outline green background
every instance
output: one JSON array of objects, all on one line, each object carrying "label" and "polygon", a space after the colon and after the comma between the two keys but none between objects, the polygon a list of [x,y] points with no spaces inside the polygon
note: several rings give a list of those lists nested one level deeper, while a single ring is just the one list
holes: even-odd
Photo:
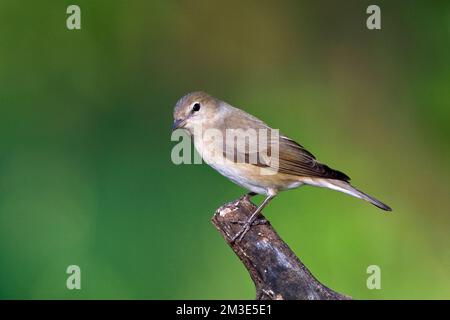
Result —
[{"label": "green background", "polygon": [[[179,97],[192,90],[204,90],[255,115],[304,145],[320,160],[350,175],[355,185],[394,207],[389,215],[360,200],[325,189],[307,187],[283,193],[264,210],[271,223],[317,278],[332,288],[359,299],[450,298],[450,202],[449,198],[450,78],[450,3],[446,1],[375,1],[381,8],[382,30],[371,31],[366,28],[366,7],[374,1],[165,1],[32,1],[0,0],[0,297],[31,299],[58,298],[189,299],[254,298],[254,287],[245,269],[209,221],[216,208],[245,192],[206,165],[174,165],[171,161],[171,127],[173,106]],[[66,27],[66,8],[70,3],[81,6],[82,30],[69,31]],[[81,266],[81,291],[66,289],[66,267],[72,264]],[[367,266],[379,265],[382,273],[381,290],[367,290]]]}]

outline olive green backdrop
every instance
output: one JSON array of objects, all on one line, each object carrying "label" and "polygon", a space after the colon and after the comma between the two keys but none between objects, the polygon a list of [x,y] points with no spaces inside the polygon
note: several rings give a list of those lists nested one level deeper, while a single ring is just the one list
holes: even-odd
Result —
[{"label": "olive green backdrop", "polygon": [[[85,1],[32,1],[0,0],[0,298],[42,299],[46,298],[189,299],[254,298],[254,289],[248,274],[209,221],[216,207],[245,193],[206,165],[175,165],[170,161],[172,109],[179,96],[199,88],[250,112],[300,142],[324,162],[351,175],[353,184],[391,205],[395,211],[388,215],[363,201],[333,191],[307,187],[281,194],[264,212],[278,231],[322,283],[358,299],[450,298],[450,202],[449,198],[450,78],[450,3],[446,1],[375,1],[381,8],[382,30],[371,31],[366,28],[366,8],[373,1]],[[82,30],[66,30],[66,8],[70,4],[80,5]],[[66,289],[66,267],[73,264],[81,266],[81,291]],[[366,286],[368,265],[379,265],[382,273],[381,290],[369,290]]]}]

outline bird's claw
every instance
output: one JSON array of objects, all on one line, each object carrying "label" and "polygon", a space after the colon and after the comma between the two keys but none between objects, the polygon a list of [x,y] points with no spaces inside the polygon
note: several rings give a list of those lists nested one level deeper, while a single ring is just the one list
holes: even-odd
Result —
[{"label": "bird's claw", "polygon": [[245,224],[241,230],[235,234],[231,240],[231,242],[232,244],[236,242],[240,242],[248,231],[249,231],[250,227],[250,225],[249,224]]},{"label": "bird's claw", "polygon": [[238,221],[231,221],[231,223],[234,223],[239,224],[243,226],[233,237],[231,240],[231,243],[240,242],[244,237],[249,230],[250,230],[251,226],[262,225],[262,224],[266,224],[269,222],[264,218],[260,218],[262,219],[255,219],[255,220],[251,222],[247,221],[246,222]]},{"label": "bird's claw", "polygon": [[[265,218],[261,218],[259,219],[255,219],[252,223],[251,225],[253,226],[267,224],[268,222]],[[234,220],[230,220],[228,221],[232,224],[237,224],[243,226],[248,225],[249,223],[248,221]]]}]

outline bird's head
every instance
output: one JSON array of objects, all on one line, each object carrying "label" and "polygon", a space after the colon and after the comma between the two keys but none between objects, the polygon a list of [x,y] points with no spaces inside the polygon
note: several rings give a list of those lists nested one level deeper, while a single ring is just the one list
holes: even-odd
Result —
[{"label": "bird's head", "polygon": [[206,124],[211,121],[213,121],[220,108],[220,101],[204,92],[199,91],[197,92],[193,92],[186,95],[179,99],[175,106],[173,114],[174,116],[174,122],[172,127],[173,131],[179,128],[183,128],[192,133],[192,132],[196,126]]}]

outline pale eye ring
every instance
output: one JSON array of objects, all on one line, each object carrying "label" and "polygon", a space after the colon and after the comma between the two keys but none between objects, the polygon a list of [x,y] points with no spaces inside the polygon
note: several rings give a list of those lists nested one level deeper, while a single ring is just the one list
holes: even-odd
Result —
[{"label": "pale eye ring", "polygon": [[196,112],[200,110],[201,106],[200,103],[196,102],[193,104],[192,111],[192,112]]}]

